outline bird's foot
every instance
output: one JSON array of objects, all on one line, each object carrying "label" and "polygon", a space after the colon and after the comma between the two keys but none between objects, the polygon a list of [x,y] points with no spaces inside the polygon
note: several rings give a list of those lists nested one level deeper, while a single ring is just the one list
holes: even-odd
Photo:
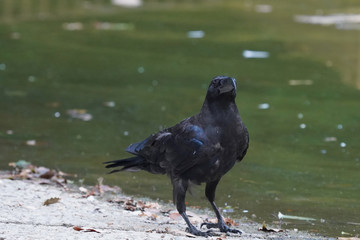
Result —
[{"label": "bird's foot", "polygon": [[201,224],[201,229],[204,225],[205,227],[206,225],[207,229],[215,228],[219,228],[221,232],[223,232],[228,233],[226,232],[235,233],[242,234],[242,231],[241,230],[229,228],[225,223],[221,224],[217,223],[208,223],[206,222]]},{"label": "bird's foot", "polygon": [[210,231],[204,232],[200,231],[194,227],[192,228],[188,228],[190,227],[186,228],[186,230],[187,232],[196,236],[209,237],[214,236],[214,235],[213,231],[209,230]]}]

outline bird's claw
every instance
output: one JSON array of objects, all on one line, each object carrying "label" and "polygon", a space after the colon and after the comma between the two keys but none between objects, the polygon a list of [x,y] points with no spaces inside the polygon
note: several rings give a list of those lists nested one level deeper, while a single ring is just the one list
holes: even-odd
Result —
[{"label": "bird's claw", "polygon": [[234,229],[230,228],[224,224],[214,223],[209,223],[205,222],[203,223],[202,223],[200,228],[203,228],[201,227],[206,226],[208,230],[209,229],[214,228],[219,228],[221,232],[223,232],[228,233],[226,232],[235,233],[242,234],[242,231],[237,229]]},{"label": "bird's claw", "polygon": [[205,232],[200,231],[195,228],[191,229],[191,230],[188,228],[186,228],[186,232],[187,232],[196,236],[209,237],[210,237],[214,236],[214,232],[210,230]]}]

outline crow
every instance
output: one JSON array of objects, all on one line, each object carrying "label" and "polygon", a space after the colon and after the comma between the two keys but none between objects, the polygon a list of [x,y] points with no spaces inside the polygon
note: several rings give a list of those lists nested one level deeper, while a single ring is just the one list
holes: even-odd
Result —
[{"label": "crow", "polygon": [[222,176],[230,170],[236,162],[243,159],[247,151],[249,143],[249,134],[241,119],[235,102],[236,92],[236,79],[225,76],[217,76],[211,81],[200,113],[185,119],[174,126],[151,135],[142,141],[131,145],[125,150],[135,156],[125,159],[105,162],[107,168],[123,167],[109,172],[112,173],[122,171],[135,171],[144,170],[154,174],[166,174],[170,177],[173,188],[173,200],[179,213],[187,223],[187,232],[199,236],[212,236],[211,230],[204,232],[197,229],[190,221],[186,213],[185,198],[189,184],[197,184],[206,183],[205,194],[211,205],[218,219],[218,223],[203,223],[200,228],[205,225],[208,229],[219,228],[221,232],[242,233],[240,230],[232,229],[226,225],[214,201],[216,188]]}]

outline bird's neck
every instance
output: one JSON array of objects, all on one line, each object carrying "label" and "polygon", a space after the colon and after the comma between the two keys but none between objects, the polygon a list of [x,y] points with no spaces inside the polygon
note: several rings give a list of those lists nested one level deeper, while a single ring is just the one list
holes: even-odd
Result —
[{"label": "bird's neck", "polygon": [[206,99],[203,105],[200,114],[201,112],[201,117],[206,118],[210,118],[216,121],[233,120],[233,118],[237,118],[239,114],[238,111],[237,107],[234,100],[220,101],[210,101]]}]

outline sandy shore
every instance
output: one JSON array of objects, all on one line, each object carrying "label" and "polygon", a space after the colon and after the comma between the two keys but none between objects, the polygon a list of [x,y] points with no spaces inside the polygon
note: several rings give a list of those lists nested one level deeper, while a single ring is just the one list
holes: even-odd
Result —
[{"label": "sandy shore", "polygon": [[[172,205],[162,204],[155,202],[149,202],[125,196],[120,193],[108,195],[104,194],[98,196],[91,194],[91,189],[88,190],[74,186],[70,189],[66,186],[59,184],[49,184],[39,180],[13,180],[2,178],[0,182],[0,239],[105,239],[171,239],[175,240],[188,239],[194,237],[185,232],[185,224]],[[301,232],[288,231],[276,233],[268,233],[257,230],[262,225],[248,220],[239,220],[239,226],[234,227],[244,231],[243,235],[232,234],[226,235],[215,231],[216,236],[206,238],[215,240],[228,239],[327,239]],[[206,219],[213,219],[213,216],[209,216],[200,211],[190,209],[191,221],[198,226]]]}]

